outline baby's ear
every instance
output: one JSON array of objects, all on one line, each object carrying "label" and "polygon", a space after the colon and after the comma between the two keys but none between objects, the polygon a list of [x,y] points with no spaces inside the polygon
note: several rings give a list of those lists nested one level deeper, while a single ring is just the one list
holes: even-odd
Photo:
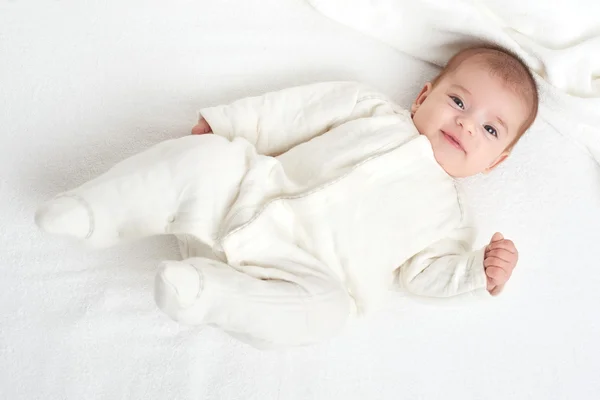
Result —
[{"label": "baby's ear", "polygon": [[425,100],[430,93],[432,89],[432,84],[431,82],[427,82],[421,90],[420,92],[414,101],[411,106],[411,112],[413,115]]},{"label": "baby's ear", "polygon": [[503,162],[509,157],[510,153],[510,151],[506,150],[487,168],[485,169],[484,173],[486,174],[490,172]]}]

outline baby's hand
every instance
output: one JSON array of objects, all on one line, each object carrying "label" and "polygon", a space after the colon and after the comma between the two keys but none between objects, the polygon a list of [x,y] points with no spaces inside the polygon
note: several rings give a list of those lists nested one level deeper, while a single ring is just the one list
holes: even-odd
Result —
[{"label": "baby's hand", "polygon": [[499,233],[495,233],[492,238],[489,245],[486,247],[484,255],[484,266],[487,279],[487,290],[493,295],[497,295],[502,289],[504,285],[509,279],[517,263],[518,257],[518,252],[513,242],[509,240],[504,239],[503,235]]},{"label": "baby's hand", "polygon": [[204,118],[201,118],[198,123],[198,124],[193,127],[191,133],[194,134],[205,134],[212,133],[212,129]]}]

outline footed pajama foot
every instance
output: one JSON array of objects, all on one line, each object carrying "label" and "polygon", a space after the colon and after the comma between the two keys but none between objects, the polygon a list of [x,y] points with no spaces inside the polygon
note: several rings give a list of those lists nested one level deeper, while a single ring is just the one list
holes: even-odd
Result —
[{"label": "footed pajama foot", "polygon": [[194,313],[192,309],[202,289],[202,279],[197,269],[191,265],[184,262],[170,261],[166,261],[161,266],[155,280],[155,300],[159,308],[171,318],[185,324],[193,324],[198,323],[193,317]]},{"label": "footed pajama foot", "polygon": [[48,233],[74,237],[82,239],[89,235],[91,228],[91,223],[88,211],[84,205],[75,198],[66,196],[54,199],[42,205],[37,211],[35,217],[36,224],[43,230]]}]

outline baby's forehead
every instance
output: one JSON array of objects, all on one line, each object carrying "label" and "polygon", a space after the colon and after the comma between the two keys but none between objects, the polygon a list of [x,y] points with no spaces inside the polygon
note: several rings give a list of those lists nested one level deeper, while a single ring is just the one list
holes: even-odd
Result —
[{"label": "baby's forehead", "polygon": [[464,60],[451,71],[445,75],[443,79],[450,85],[471,86],[476,89],[483,85],[489,84],[494,86],[494,92],[502,91],[517,98],[523,103],[525,107],[530,107],[532,103],[532,94],[527,81],[518,71],[515,71],[513,66],[504,64],[500,62],[496,63],[487,54],[478,54]]},{"label": "baby's forehead", "polygon": [[503,54],[499,56],[497,54],[484,52],[484,53],[475,54],[461,61],[448,76],[450,77],[458,75],[467,76],[468,80],[469,71],[476,70],[486,72],[485,76],[489,82],[500,82],[506,89],[514,92],[525,99],[531,99],[532,88],[527,75],[523,70],[522,66],[515,60]]}]

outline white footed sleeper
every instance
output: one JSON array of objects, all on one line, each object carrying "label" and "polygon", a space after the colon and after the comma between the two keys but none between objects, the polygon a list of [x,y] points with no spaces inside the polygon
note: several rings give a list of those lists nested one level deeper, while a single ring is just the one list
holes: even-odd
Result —
[{"label": "white footed sleeper", "polygon": [[364,314],[380,306],[390,288],[399,286],[414,294],[432,297],[487,295],[482,250],[471,250],[472,234],[456,182],[436,163],[428,140],[417,132],[408,113],[381,94],[359,84],[348,82],[333,82],[296,87],[201,110],[215,134],[185,137],[160,143],[120,163],[102,175],[41,205],[36,215],[37,224],[47,232],[77,237],[92,245],[104,247],[151,235],[175,234],[187,243],[187,249],[202,245],[212,250],[209,257],[192,257],[192,251],[183,251],[183,261],[164,261],[160,267],[155,280],[155,296],[158,306],[171,318],[185,324],[212,324],[251,344],[263,346],[302,345],[325,340],[342,330],[351,316]]}]

